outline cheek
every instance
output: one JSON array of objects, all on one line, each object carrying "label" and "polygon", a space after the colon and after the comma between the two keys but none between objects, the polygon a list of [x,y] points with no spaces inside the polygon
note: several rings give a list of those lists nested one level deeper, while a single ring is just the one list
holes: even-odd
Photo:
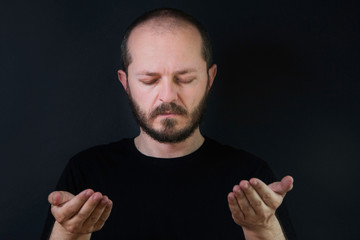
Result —
[{"label": "cheek", "polygon": [[186,107],[187,107],[189,111],[193,111],[199,104],[200,102],[203,98],[206,93],[206,91],[205,86],[202,88],[198,88],[200,89],[195,90],[192,92],[185,95],[184,96],[184,100],[188,102],[186,102]]},{"label": "cheek", "polygon": [[132,86],[131,84],[130,89],[130,91],[132,99],[135,101],[142,111],[148,112],[150,108],[154,98],[152,93],[150,93],[136,86]]}]

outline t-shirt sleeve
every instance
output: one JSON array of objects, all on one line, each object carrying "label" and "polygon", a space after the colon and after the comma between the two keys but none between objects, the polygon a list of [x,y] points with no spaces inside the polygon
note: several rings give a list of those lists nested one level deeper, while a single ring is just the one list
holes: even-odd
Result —
[{"label": "t-shirt sleeve", "polygon": [[[72,157],[65,167],[60,177],[54,190],[59,191],[67,191],[75,195],[79,194],[83,190],[85,185],[81,169],[77,166],[79,166],[79,161],[83,158],[82,155],[84,154],[78,154]],[[51,212],[51,209],[49,205],[48,212],[43,230],[41,236],[41,240],[49,239],[55,220]]]}]

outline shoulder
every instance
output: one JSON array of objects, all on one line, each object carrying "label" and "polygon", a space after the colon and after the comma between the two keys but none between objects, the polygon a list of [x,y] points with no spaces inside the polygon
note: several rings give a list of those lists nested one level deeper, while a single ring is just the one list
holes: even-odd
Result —
[{"label": "shoulder", "polygon": [[265,161],[253,154],[249,152],[242,149],[221,143],[213,139],[206,137],[206,152],[210,155],[232,160],[241,161],[251,162],[255,164],[263,164],[266,162]]},{"label": "shoulder", "polygon": [[104,178],[109,175],[116,175],[115,172],[126,168],[124,166],[130,161],[126,161],[129,150],[128,144],[129,146],[132,140],[128,139],[124,139],[119,141],[90,147],[75,154],[67,163],[57,184],[56,189],[68,191],[76,194],[87,188],[97,189],[98,190],[103,189]]},{"label": "shoulder", "polygon": [[237,148],[229,145],[223,144],[217,141],[210,138],[206,137],[206,151],[204,151],[207,155],[213,157],[214,161],[221,162],[221,164],[225,166],[229,173],[233,171],[237,174],[241,173],[246,178],[256,177],[261,179],[266,182],[274,181],[275,177],[268,163],[254,154],[242,149]]},{"label": "shoulder", "polygon": [[110,162],[115,162],[121,158],[125,158],[131,155],[131,143],[132,139],[127,138],[115,142],[111,142],[106,144],[101,144],[90,147],[81,151],[77,153],[70,159],[69,164],[82,165],[85,163],[87,164],[93,164],[99,162],[99,161],[103,163]]}]

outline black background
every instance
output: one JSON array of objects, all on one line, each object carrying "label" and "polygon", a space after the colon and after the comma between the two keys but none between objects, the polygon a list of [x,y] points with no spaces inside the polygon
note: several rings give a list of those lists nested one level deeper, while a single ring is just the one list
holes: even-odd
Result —
[{"label": "black background", "polygon": [[218,65],[218,71],[208,104],[207,114],[202,125],[202,133],[220,141],[249,151],[266,160],[274,170],[278,177],[289,174],[295,178],[294,190],[287,195],[286,199],[299,239],[356,239],[359,222],[358,194],[360,145],[359,82],[359,8],[355,1],[211,1],[91,1],[13,1],[0,6],[1,27],[0,144],[2,166],[0,170],[1,198],[0,239],[38,239],[44,222],[48,206],[47,199],[68,159],[75,153],[88,147],[136,135],[138,130],[127,103],[126,95],[116,77],[116,72],[120,65],[120,44],[125,27],[138,15],[144,11],[158,7],[177,7],[197,17],[209,30],[213,43],[215,61]]}]

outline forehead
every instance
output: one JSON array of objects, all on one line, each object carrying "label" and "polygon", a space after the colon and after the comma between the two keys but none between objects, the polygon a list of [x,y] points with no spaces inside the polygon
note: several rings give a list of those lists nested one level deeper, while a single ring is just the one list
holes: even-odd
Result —
[{"label": "forehead", "polygon": [[[141,25],[135,28],[129,36],[128,45],[128,50],[132,60],[129,66],[134,65],[140,65],[146,67],[156,67],[156,65],[168,65],[172,66],[185,64],[186,65],[190,65],[203,64],[205,61],[202,56],[202,40],[199,31],[194,27],[188,24],[186,24],[162,23],[157,24],[151,23]],[[183,67],[190,67],[188,66],[180,66]]]}]

